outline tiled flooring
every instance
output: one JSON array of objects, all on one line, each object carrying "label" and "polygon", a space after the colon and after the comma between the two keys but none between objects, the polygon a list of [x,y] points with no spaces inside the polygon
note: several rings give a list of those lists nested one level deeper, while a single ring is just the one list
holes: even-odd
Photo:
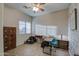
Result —
[{"label": "tiled flooring", "polygon": [[[5,51],[5,55],[10,56],[50,56],[46,54],[45,55],[42,51],[42,48],[41,48],[39,43],[36,43],[32,44],[25,44],[21,45],[14,49],[10,50],[6,52]],[[68,51],[60,49],[56,49],[56,54],[54,51],[54,55],[52,51],[52,57],[53,55],[58,56],[69,56]]]}]

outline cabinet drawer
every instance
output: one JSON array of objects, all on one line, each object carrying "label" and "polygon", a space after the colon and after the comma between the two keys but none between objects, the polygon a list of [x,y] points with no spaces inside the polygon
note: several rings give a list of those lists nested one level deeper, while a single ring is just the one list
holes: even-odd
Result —
[{"label": "cabinet drawer", "polygon": [[68,50],[68,41],[65,41],[59,40],[59,46],[58,44],[59,48],[63,49]]}]

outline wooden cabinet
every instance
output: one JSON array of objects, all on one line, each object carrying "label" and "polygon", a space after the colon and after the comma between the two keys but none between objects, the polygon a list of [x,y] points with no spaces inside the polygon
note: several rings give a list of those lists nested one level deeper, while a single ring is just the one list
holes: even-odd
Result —
[{"label": "wooden cabinet", "polygon": [[5,27],[3,28],[3,32],[4,44],[4,51],[10,50],[16,47],[16,27]]},{"label": "wooden cabinet", "polygon": [[67,41],[62,40],[58,40],[59,44],[58,42],[58,47],[62,49],[68,50],[69,42]]}]

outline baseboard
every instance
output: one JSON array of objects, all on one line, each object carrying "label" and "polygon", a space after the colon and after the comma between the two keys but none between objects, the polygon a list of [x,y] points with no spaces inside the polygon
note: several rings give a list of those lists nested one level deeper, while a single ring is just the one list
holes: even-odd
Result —
[{"label": "baseboard", "polygon": [[74,56],[79,56],[78,54],[74,54]]},{"label": "baseboard", "polygon": [[25,43],[23,42],[21,43],[17,43],[16,47],[21,45]]}]

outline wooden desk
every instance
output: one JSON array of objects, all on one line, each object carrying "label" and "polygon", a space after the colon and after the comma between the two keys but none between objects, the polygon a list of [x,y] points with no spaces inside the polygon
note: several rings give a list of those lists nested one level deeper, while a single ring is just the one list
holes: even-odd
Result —
[{"label": "wooden desk", "polygon": [[69,45],[69,41],[59,40],[58,41],[58,48],[59,48],[63,49],[68,50]]},{"label": "wooden desk", "polygon": [[[69,45],[69,41],[68,40],[64,38],[63,40],[59,39],[58,41],[58,45],[57,48],[68,50]],[[47,37],[43,40],[48,41],[52,41],[53,37]]]}]

